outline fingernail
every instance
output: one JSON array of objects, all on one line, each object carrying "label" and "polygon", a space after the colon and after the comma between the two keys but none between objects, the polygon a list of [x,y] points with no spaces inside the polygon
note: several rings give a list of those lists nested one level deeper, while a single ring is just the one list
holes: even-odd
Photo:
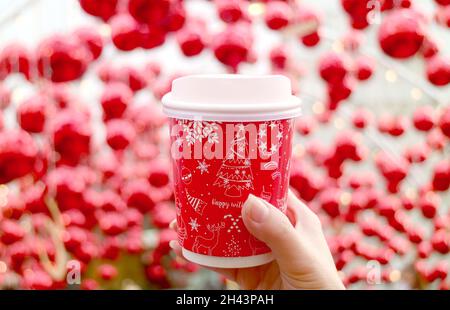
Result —
[{"label": "fingernail", "polygon": [[169,225],[170,230],[171,229],[174,229],[176,224],[176,220],[175,219],[171,221]]},{"label": "fingernail", "polygon": [[172,249],[174,249],[176,246],[177,245],[177,241],[176,240],[172,240],[170,241],[169,242],[169,247]]},{"label": "fingernail", "polygon": [[264,221],[264,220],[267,216],[269,212],[268,207],[262,200],[251,194],[250,194],[247,199],[244,205],[245,207],[249,208],[249,215],[251,220],[257,223],[260,223]]}]

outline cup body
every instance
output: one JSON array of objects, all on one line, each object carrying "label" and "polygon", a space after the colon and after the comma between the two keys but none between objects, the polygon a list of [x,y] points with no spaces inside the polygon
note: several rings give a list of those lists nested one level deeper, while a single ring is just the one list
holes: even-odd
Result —
[{"label": "cup body", "polygon": [[177,212],[178,238],[183,250],[183,255],[190,261],[207,266],[227,268],[239,268],[259,265],[272,261],[272,254],[267,246],[248,232],[242,220],[241,209],[249,194],[257,195],[285,213],[288,187],[294,118],[258,121],[219,121],[170,118],[171,146],[171,155],[173,167],[174,192]]}]

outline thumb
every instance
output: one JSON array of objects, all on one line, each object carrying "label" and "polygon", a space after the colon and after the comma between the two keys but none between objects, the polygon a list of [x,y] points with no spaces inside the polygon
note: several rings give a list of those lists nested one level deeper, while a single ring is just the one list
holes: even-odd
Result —
[{"label": "thumb", "polygon": [[251,234],[261,241],[265,242],[271,250],[281,269],[288,271],[295,265],[299,257],[303,251],[301,246],[302,242],[299,237],[298,233],[292,225],[286,215],[269,203],[251,194],[250,194],[243,206],[242,213],[243,222]]}]

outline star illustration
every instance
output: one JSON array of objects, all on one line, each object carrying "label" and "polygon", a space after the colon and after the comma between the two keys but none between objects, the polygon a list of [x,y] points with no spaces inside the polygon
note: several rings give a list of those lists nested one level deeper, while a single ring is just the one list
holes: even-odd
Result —
[{"label": "star illustration", "polygon": [[273,129],[278,125],[274,122],[271,122],[269,126],[272,130]]},{"label": "star illustration", "polygon": [[190,222],[188,223],[191,227],[191,231],[195,231],[194,230],[197,232],[198,232],[198,228],[201,226],[197,221],[197,217],[196,219],[190,218]]}]

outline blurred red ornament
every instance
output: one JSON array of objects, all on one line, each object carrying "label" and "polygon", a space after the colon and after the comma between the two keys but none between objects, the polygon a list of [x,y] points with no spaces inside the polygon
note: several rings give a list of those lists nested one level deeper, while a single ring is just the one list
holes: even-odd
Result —
[{"label": "blurred red ornament", "polygon": [[322,79],[328,83],[334,84],[335,83],[339,83],[343,81],[346,76],[348,72],[348,66],[346,61],[342,55],[333,52],[329,52],[322,56],[319,61],[319,72]]},{"label": "blurred red ornament", "polygon": [[30,79],[32,71],[33,59],[30,53],[26,47],[18,43],[12,43],[3,47],[0,53],[0,81],[4,79],[8,75],[12,73],[21,73],[26,79]]},{"label": "blurred red ornament", "polygon": [[427,77],[430,82],[436,86],[445,86],[450,83],[450,60],[443,58],[439,56],[435,56],[427,61],[426,70]]},{"label": "blurred red ornament", "polygon": [[435,0],[436,3],[442,6],[445,6],[450,5],[450,0]]},{"label": "blurred red ornament", "polygon": [[24,131],[12,131],[7,130],[0,132],[0,184],[4,184],[27,175],[33,171],[36,157],[38,150],[34,141],[30,135]]},{"label": "blurred red ornament", "polygon": [[428,37],[425,37],[421,50],[423,57],[427,59],[432,57],[438,54],[439,50],[439,48],[437,44],[434,40],[427,36]]},{"label": "blurred red ornament", "polygon": [[446,5],[448,6],[440,7],[440,8],[436,10],[436,15],[435,17],[437,22],[443,26],[449,28],[450,28],[450,5]]},{"label": "blurred red ornament", "polygon": [[300,38],[303,44],[307,47],[312,47],[317,45],[320,41],[320,31],[319,27],[321,22],[321,18],[318,13],[312,8],[302,4],[296,7],[294,14],[293,23],[297,24],[301,27],[304,27],[305,31],[303,31]]},{"label": "blurred red ornament", "polygon": [[446,107],[441,113],[441,115],[439,121],[439,126],[441,130],[441,131],[446,137],[450,138],[450,107]]},{"label": "blurred red ornament", "polygon": [[284,70],[286,69],[289,57],[289,53],[285,45],[277,45],[271,49],[269,56],[272,66],[272,67],[277,69]]},{"label": "blurred red ornament", "polygon": [[133,50],[142,45],[143,40],[142,35],[140,31],[139,24],[130,16],[126,14],[118,15],[111,19],[110,23],[111,27],[111,33],[112,41],[116,48],[123,51],[129,51]]},{"label": "blurred red ornament", "polygon": [[106,212],[99,216],[98,221],[100,229],[107,235],[111,236],[115,236],[122,233],[126,231],[127,227],[127,221],[120,213],[116,212]]},{"label": "blurred red ornament", "polygon": [[68,82],[81,78],[86,71],[88,62],[91,58],[89,50],[85,48],[85,46],[76,41],[74,37],[70,38],[60,35],[55,35],[40,43],[37,50],[37,64],[39,75],[56,83]]},{"label": "blurred red ornament", "polygon": [[176,2],[169,0],[129,0],[128,3],[128,10],[131,15],[140,23],[151,25],[155,25],[160,26],[169,15],[171,4],[171,2]]},{"label": "blurred red ornament", "polygon": [[352,121],[353,125],[357,128],[362,129],[366,128],[367,125],[371,123],[373,119],[373,115],[369,110],[360,108],[360,109],[355,110],[352,117]]},{"label": "blurred red ornament", "polygon": [[204,49],[206,45],[207,35],[207,31],[206,26],[203,21],[199,21],[193,22],[188,23],[184,28],[177,32],[176,36],[177,42],[182,52],[185,56],[190,57],[195,56],[201,53]]},{"label": "blurred red ornament", "polygon": [[167,31],[173,31],[171,32],[177,31],[183,28],[185,24],[186,18],[186,14],[183,1],[176,0],[174,1],[172,0],[168,16],[166,18],[163,23],[164,29]]},{"label": "blurred red ornament", "polygon": [[107,135],[106,139],[109,146],[114,150],[123,150],[128,147],[130,143],[132,143],[136,135],[135,130],[131,123],[125,120],[118,119],[114,119],[107,122],[106,127]]},{"label": "blurred red ornament", "polygon": [[64,110],[57,114],[52,127],[52,140],[55,151],[59,153],[62,161],[67,164],[75,165],[83,158],[87,156],[90,152],[90,143],[91,135],[87,117],[79,112],[68,110]]},{"label": "blurred red ornament", "polygon": [[117,13],[118,7],[118,0],[79,0],[82,8],[89,14],[100,18],[105,21],[107,21],[113,16]]},{"label": "blurred red ornament", "polygon": [[118,272],[115,266],[114,266],[110,264],[103,264],[99,266],[97,270],[100,277],[101,278],[104,280],[108,281],[113,279],[117,277],[118,276]]},{"label": "blurred red ornament", "polygon": [[414,125],[418,130],[423,131],[427,131],[431,130],[434,126],[435,120],[434,111],[432,107],[428,106],[424,106],[422,107],[418,107],[415,111],[413,115],[413,121]]},{"label": "blurred red ornament", "polygon": [[375,67],[374,60],[370,58],[366,57],[359,57],[356,61],[355,66],[355,70],[356,74],[355,74],[358,80],[363,81],[368,80],[372,75]]},{"label": "blurred red ornament", "polygon": [[432,242],[433,249],[442,254],[448,254],[450,249],[450,240],[448,232],[446,229],[442,229],[435,232],[434,233],[431,239],[431,244]]},{"label": "blurred red ornament", "polygon": [[267,3],[266,8],[265,16],[264,16],[266,24],[270,29],[275,30],[279,30],[287,26],[291,22],[293,15],[292,9],[288,3],[281,1],[271,1]]},{"label": "blurred red ornament", "polygon": [[228,27],[222,32],[215,36],[212,43],[212,47],[215,57],[222,63],[229,67],[233,72],[237,72],[238,67],[240,63],[247,61],[250,54],[250,50],[252,43],[252,38],[249,27],[244,24],[238,23]]},{"label": "blurred red ornament", "polygon": [[362,29],[366,28],[369,24],[367,17],[369,12],[376,8],[376,6],[381,4],[377,2],[372,2],[368,0],[341,0],[341,3],[344,9],[349,15],[351,20],[351,24],[353,28],[358,29]]},{"label": "blurred red ornament", "polygon": [[0,240],[4,245],[8,246],[23,239],[25,235],[25,231],[16,221],[5,219],[0,222]]},{"label": "blurred red ornament", "polygon": [[438,207],[441,203],[440,198],[438,195],[432,192],[429,192],[424,195],[422,195],[419,199],[418,206],[421,210],[424,217],[429,218],[434,218],[436,215]]},{"label": "blurred red ornament", "polygon": [[74,35],[80,42],[82,44],[90,51],[93,61],[99,58],[103,50],[103,39],[100,33],[91,28],[87,27],[83,27],[77,29],[74,33]]},{"label": "blurred red ornament", "polygon": [[[151,49],[155,48],[164,44],[166,39],[166,31],[162,28],[158,26],[157,26],[140,25],[139,30],[139,46],[143,48],[144,49]],[[134,39],[134,34],[133,37]]]},{"label": "blurred red ornament", "polygon": [[450,187],[450,163],[448,160],[444,160],[438,163],[435,165],[433,173],[432,184],[433,190],[438,191],[447,191]]},{"label": "blurred red ornament", "polygon": [[133,93],[131,89],[126,85],[122,83],[113,82],[106,85],[102,95],[100,101],[103,111],[103,120],[107,121],[118,118],[122,118],[128,106],[130,105],[133,98]]},{"label": "blurred red ornament", "polygon": [[44,96],[40,95],[36,95],[31,97],[23,102],[17,109],[17,115],[18,121],[23,130],[32,133],[38,133],[43,132],[46,121],[49,102]]},{"label": "blurred red ornament", "polygon": [[80,288],[83,290],[97,290],[101,287],[100,286],[96,280],[92,279],[83,279],[80,285]]},{"label": "blurred red ornament", "polygon": [[386,54],[394,58],[403,59],[411,57],[420,49],[424,40],[424,35],[423,22],[415,11],[408,9],[402,9],[394,11],[384,18],[378,32],[378,38],[381,47]]},{"label": "blurred red ornament", "polygon": [[234,23],[244,18],[245,16],[244,9],[245,11],[247,3],[242,0],[215,0],[215,4],[217,8],[218,14],[221,20],[227,23]]},{"label": "blurred red ornament", "polygon": [[148,181],[144,179],[140,179],[138,180],[133,180],[126,184],[124,190],[125,200],[128,206],[129,207],[134,208],[138,210],[143,214],[145,214],[149,211],[153,209],[155,205],[155,203],[151,197],[152,189]]}]

